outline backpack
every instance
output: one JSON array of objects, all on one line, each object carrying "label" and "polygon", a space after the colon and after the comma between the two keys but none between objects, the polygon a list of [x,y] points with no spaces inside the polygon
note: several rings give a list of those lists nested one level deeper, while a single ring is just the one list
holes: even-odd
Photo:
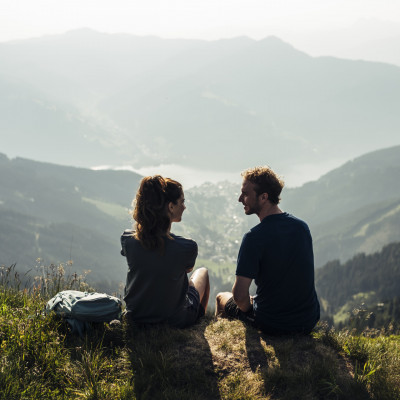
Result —
[{"label": "backpack", "polygon": [[91,327],[90,323],[109,322],[120,319],[122,314],[122,301],[116,297],[108,295],[104,293],[91,293],[72,290],[66,290],[59,293],[47,302],[46,308],[46,312],[54,311],[58,315],[64,318],[71,327],[73,333],[77,332],[82,338],[84,331],[89,331]]}]

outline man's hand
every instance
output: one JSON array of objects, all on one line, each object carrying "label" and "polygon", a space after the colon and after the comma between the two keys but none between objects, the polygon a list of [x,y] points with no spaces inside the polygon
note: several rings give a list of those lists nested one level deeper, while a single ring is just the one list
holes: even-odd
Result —
[{"label": "man's hand", "polygon": [[241,276],[236,276],[236,279],[232,289],[232,291],[235,302],[241,311],[246,312],[251,308],[252,302],[249,293],[249,288],[253,279]]}]

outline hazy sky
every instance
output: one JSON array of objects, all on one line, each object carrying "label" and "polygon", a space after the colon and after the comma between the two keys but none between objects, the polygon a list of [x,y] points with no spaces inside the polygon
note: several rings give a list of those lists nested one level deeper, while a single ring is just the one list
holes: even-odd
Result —
[{"label": "hazy sky", "polygon": [[0,42],[64,32],[69,30],[86,27],[108,33],[130,33],[140,35],[155,35],[166,38],[176,37],[209,39],[208,40],[245,35],[257,39],[273,34],[284,36],[284,33],[302,34],[316,30],[332,30],[349,27],[361,19],[375,19],[400,23],[400,0],[226,0],[45,0],[0,0]]},{"label": "hazy sky", "polygon": [[[400,55],[397,50],[398,36],[400,39],[400,0],[197,0],[0,0],[0,42],[29,38],[52,34],[61,34],[74,29],[88,28],[107,33],[127,33],[137,35],[153,35],[165,38],[178,38],[214,40],[242,36],[247,36],[254,39],[261,39],[271,35],[277,36],[311,55],[331,55],[341,57],[358,58],[387,62],[400,65]],[[296,171],[287,171],[287,179],[292,185],[300,184],[300,177],[303,181],[314,179],[335,166],[330,164],[325,166],[296,166]],[[379,39],[394,38],[394,45],[385,49]],[[361,52],[356,53],[354,49],[364,45]],[[193,181],[198,178],[195,172],[190,176]],[[336,166],[341,165],[339,159]]]}]

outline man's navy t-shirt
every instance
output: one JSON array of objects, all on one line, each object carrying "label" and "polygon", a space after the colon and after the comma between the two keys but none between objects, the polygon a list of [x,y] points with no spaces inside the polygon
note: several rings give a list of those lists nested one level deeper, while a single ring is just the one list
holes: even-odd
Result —
[{"label": "man's navy t-shirt", "polygon": [[256,322],[260,329],[287,332],[310,332],[319,319],[320,309],[314,283],[314,264],[312,240],[309,228],[305,222],[287,213],[269,215],[244,235],[238,257],[236,275],[247,277],[255,280],[257,288],[256,295],[254,299],[254,309]]}]

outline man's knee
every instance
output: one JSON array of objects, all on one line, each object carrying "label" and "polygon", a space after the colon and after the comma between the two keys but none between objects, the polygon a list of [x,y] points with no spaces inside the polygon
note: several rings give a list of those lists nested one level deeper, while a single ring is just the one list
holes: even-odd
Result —
[{"label": "man's knee", "polygon": [[228,300],[232,297],[232,293],[228,292],[221,292],[216,295],[216,299],[215,314],[217,315],[224,316],[225,314],[225,306]]},{"label": "man's knee", "polygon": [[216,300],[217,304],[221,304],[223,298],[224,292],[221,292],[216,295]]}]

